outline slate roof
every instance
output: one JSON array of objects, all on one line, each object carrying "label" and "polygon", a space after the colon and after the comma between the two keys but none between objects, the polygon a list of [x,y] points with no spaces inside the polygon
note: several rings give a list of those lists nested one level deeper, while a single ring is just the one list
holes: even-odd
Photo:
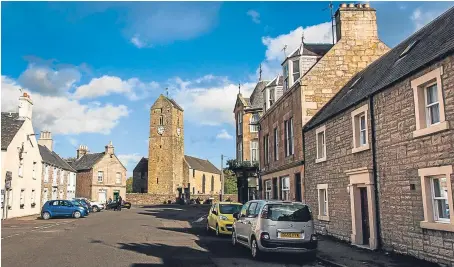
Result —
[{"label": "slate roof", "polygon": [[210,161],[197,158],[190,156],[186,155],[184,156],[186,161],[190,167],[190,168],[206,172],[211,173],[219,174],[221,173],[220,170],[215,167]]},{"label": "slate roof", "polygon": [[71,163],[71,165],[74,169],[78,171],[87,170],[91,169],[105,154],[104,152],[100,152],[102,153],[98,153],[86,154],[79,159],[74,162]]},{"label": "slate roof", "polygon": [[148,158],[142,157],[142,158],[137,164],[133,171],[134,172],[147,172],[148,170]]},{"label": "slate roof", "polygon": [[66,170],[74,172],[77,171],[74,169],[66,162],[56,153],[54,151],[50,151],[46,146],[38,145],[41,157],[43,162],[60,168]]},{"label": "slate roof", "polygon": [[[333,44],[326,44],[322,43],[318,44],[304,43],[302,46],[303,47],[303,51],[302,55],[312,56],[322,56],[326,54],[333,46]],[[299,48],[298,48],[291,54],[286,58],[286,60],[289,58],[301,55],[301,45]]]},{"label": "slate roof", "polygon": [[1,113],[1,148],[2,150],[6,150],[18,131],[22,126],[24,122],[24,120],[17,119],[19,118],[18,113],[2,112]]},{"label": "slate roof", "polygon": [[181,111],[184,111],[182,107],[177,104],[175,100],[168,98],[167,98],[172,104],[173,106]]},{"label": "slate roof", "polygon": [[[315,127],[332,117],[366,99],[379,91],[384,89],[429,65],[433,62],[449,55],[452,55],[454,51],[454,8],[451,8],[440,16],[402,42],[394,48],[371,64],[365,69],[356,75],[304,126],[305,131]],[[402,52],[409,47],[411,47],[407,54],[401,57]],[[412,48],[411,46],[416,41]]]},{"label": "slate roof", "polygon": [[281,75],[279,75],[275,77],[272,81],[267,84],[264,88],[268,87],[277,86],[283,86],[283,76]]},{"label": "slate roof", "polygon": [[266,86],[269,82],[264,80],[263,81],[259,81],[256,85],[249,99],[250,105],[249,103],[250,107],[248,108],[263,108],[263,95],[262,91]]}]

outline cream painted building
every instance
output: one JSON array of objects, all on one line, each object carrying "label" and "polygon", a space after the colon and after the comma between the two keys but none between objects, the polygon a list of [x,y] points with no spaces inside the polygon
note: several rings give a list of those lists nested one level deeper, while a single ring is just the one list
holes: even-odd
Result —
[{"label": "cream painted building", "polygon": [[[0,184],[2,192],[1,195],[2,218],[6,219],[9,218],[31,215],[40,213],[42,159],[39,150],[32,123],[32,110],[33,102],[28,94],[24,93],[19,99],[19,113],[5,112],[1,112],[1,163],[2,171]],[[7,186],[6,179],[11,177],[11,186]]]}]

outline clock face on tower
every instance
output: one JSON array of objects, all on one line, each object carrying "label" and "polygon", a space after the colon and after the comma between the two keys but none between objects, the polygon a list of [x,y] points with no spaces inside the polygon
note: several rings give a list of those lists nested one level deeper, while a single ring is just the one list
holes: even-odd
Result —
[{"label": "clock face on tower", "polygon": [[158,134],[162,135],[164,131],[164,127],[163,126],[159,126],[157,129]]},{"label": "clock face on tower", "polygon": [[177,128],[177,135],[180,136],[181,129],[179,128]]}]

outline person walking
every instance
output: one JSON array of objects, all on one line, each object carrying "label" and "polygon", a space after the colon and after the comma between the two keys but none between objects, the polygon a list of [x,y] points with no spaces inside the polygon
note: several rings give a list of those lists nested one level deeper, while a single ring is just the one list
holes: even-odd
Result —
[{"label": "person walking", "polygon": [[120,195],[118,198],[118,204],[117,208],[120,212],[121,211],[122,199]]}]

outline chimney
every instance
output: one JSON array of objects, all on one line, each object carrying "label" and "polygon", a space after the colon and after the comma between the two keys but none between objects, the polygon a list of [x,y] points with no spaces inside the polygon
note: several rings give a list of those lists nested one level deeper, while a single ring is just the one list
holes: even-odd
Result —
[{"label": "chimney", "polygon": [[88,153],[88,147],[83,145],[81,145],[80,145],[78,150],[77,148],[77,159],[79,159],[83,156]]},{"label": "chimney", "polygon": [[29,95],[25,92],[24,92],[22,96],[19,99],[19,117],[22,119],[30,119],[31,121],[32,115],[32,109],[33,103]]},{"label": "chimney", "polygon": [[342,39],[357,40],[378,39],[377,27],[376,20],[376,9],[371,8],[369,4],[348,4],[342,3],[339,7],[335,14],[336,28],[336,33],[337,41]]},{"label": "chimney", "polygon": [[52,135],[50,131],[41,131],[39,141],[38,139],[38,144],[44,146],[45,146],[51,151],[53,151],[53,142]]},{"label": "chimney", "polygon": [[108,145],[105,146],[105,154],[112,155],[114,154],[114,147],[112,143],[112,141],[110,141]]}]

